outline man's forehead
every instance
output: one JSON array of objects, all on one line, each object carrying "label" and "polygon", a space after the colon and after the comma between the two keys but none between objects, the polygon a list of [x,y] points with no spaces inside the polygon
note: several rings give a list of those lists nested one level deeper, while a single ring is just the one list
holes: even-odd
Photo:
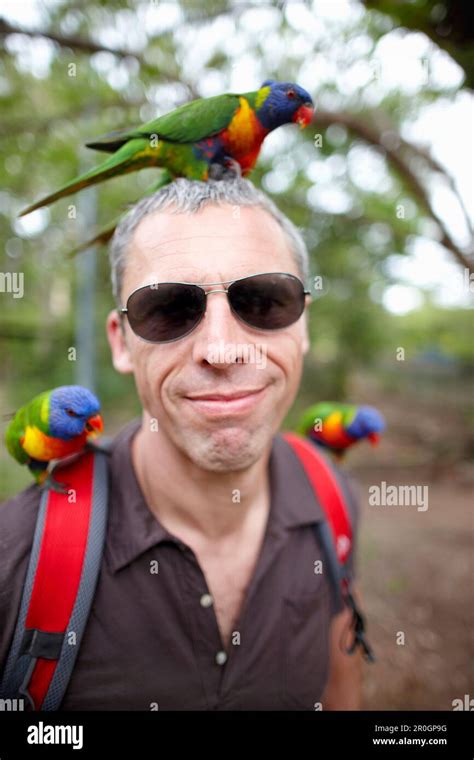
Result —
[{"label": "man's forehead", "polygon": [[134,232],[131,248],[137,250],[165,251],[171,248],[179,248],[184,251],[198,248],[204,244],[219,240],[237,245],[248,245],[249,241],[254,240],[261,246],[265,244],[280,247],[287,247],[286,239],[280,226],[274,218],[264,209],[257,207],[226,206],[208,205],[193,213],[174,213],[169,210],[152,213],[142,219]]},{"label": "man's forehead", "polygon": [[[135,287],[164,279],[203,283],[224,281],[264,271],[288,271],[291,266],[292,259],[287,240],[278,224],[268,213],[261,209],[243,208],[243,212],[262,211],[257,216],[247,212],[244,223],[228,223],[229,210],[213,207],[211,213],[205,214],[206,208],[195,214],[185,214],[157,213],[144,218],[137,229],[129,252],[127,269]],[[212,222],[222,220],[223,212],[226,223],[219,226]]]}]

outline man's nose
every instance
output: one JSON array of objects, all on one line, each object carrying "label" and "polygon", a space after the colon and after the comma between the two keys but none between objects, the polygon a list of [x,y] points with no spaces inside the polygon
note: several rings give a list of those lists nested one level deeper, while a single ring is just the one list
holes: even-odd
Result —
[{"label": "man's nose", "polygon": [[245,334],[245,325],[237,319],[231,310],[226,293],[222,290],[215,289],[208,293],[206,311],[201,323],[195,334],[193,350],[194,359],[198,362],[206,361],[214,366],[226,366],[236,362],[235,353],[237,344],[248,343],[250,339]]}]

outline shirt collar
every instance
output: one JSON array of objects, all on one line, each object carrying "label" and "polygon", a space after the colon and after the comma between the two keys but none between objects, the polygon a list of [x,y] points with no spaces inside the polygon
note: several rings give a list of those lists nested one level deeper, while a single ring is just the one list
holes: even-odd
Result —
[{"label": "shirt collar", "polygon": [[[168,541],[180,544],[179,540],[164,527],[149,509],[137,480],[131,457],[131,443],[142,422],[137,419],[127,425],[114,439],[110,460],[110,473],[109,522],[105,556],[112,573],[116,572],[134,560],[140,555],[157,544]],[[271,503],[268,529],[291,529],[321,521],[324,516],[320,505],[295,453],[281,435],[277,434],[273,439],[269,465]]]}]

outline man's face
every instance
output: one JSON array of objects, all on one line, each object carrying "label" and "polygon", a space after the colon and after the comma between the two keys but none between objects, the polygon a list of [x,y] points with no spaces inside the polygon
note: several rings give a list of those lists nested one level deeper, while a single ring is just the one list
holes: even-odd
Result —
[{"label": "man's face", "polygon": [[[108,319],[108,334],[115,368],[122,373],[133,372],[139,396],[145,411],[145,425],[157,418],[160,432],[183,454],[202,469],[223,472],[241,470],[251,465],[261,457],[291,405],[299,387],[304,353],[309,349],[304,315],[288,328],[272,331],[257,330],[238,320],[232,313],[225,292],[208,295],[206,313],[197,328],[185,337],[170,343],[150,344],[136,337],[125,318],[125,336],[121,330],[117,311],[112,312]],[[122,301],[124,305],[131,292],[140,286],[160,281],[206,283],[228,281],[263,272],[286,272],[299,276],[284,235],[276,221],[262,208],[211,205],[194,214],[155,213],[145,217],[137,228],[128,255],[122,290]],[[212,399],[213,395],[228,396],[249,391],[258,392],[236,400]],[[192,398],[197,396],[212,397],[207,400]],[[234,361],[239,354],[244,361]]]}]

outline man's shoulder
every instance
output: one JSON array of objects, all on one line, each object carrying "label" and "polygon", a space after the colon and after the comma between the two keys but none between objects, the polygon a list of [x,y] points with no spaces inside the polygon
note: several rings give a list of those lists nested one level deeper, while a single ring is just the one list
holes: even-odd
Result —
[{"label": "man's shoulder", "polygon": [[18,574],[25,570],[27,561],[31,550],[41,495],[41,491],[37,485],[31,485],[13,497],[0,504],[0,612],[2,608],[2,600],[8,597],[12,584],[16,581]]},{"label": "man's shoulder", "polygon": [[[332,472],[342,494],[351,522],[355,529],[359,516],[358,499],[354,480],[350,472],[343,467],[339,466],[327,452],[311,443],[315,456],[318,460],[323,460]],[[309,485],[308,477],[302,464],[293,448],[285,438],[284,433],[280,432],[273,437],[273,450],[276,454],[275,463],[283,475],[279,484],[283,486],[283,481],[292,485],[303,480]],[[313,486],[310,486],[310,490],[314,494]],[[310,439],[305,439],[308,443]]]},{"label": "man's shoulder", "polygon": [[27,570],[33,540],[41,493],[37,485],[32,485],[0,505],[0,619],[3,623],[0,627],[0,668],[6,656],[13,632]]},{"label": "man's shoulder", "polygon": [[2,563],[11,549],[17,553],[21,553],[23,548],[31,546],[41,495],[41,491],[36,484],[32,485],[0,504],[0,578],[2,578]]}]

